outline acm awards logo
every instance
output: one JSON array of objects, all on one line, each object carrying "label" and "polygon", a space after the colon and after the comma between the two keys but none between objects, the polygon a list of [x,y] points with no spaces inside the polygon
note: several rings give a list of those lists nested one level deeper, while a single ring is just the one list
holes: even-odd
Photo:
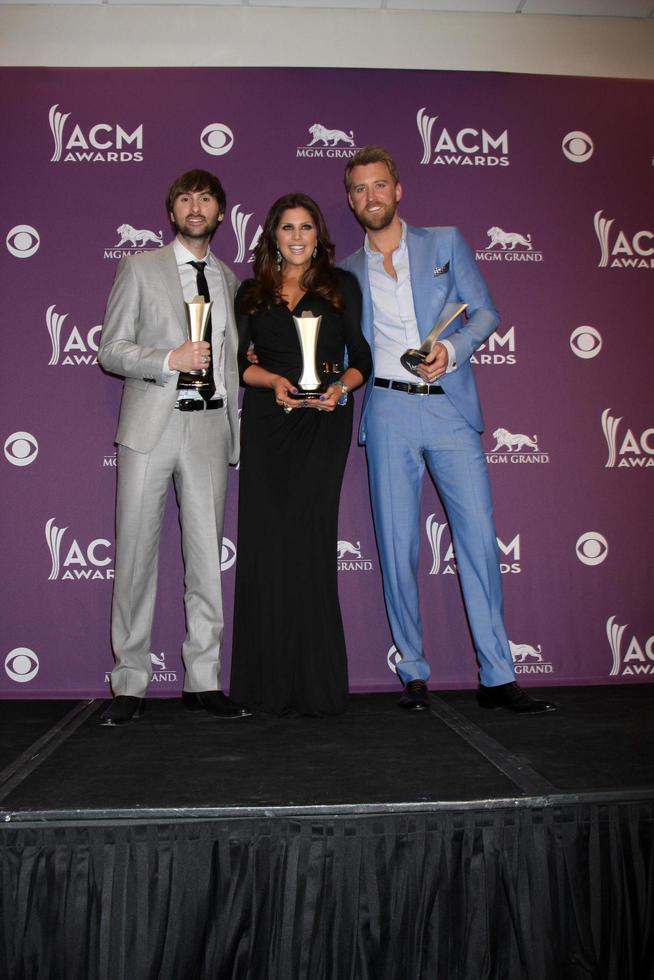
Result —
[{"label": "acm awards logo", "polygon": [[623,436],[618,435],[622,417],[617,418],[611,415],[611,409],[607,408],[602,412],[601,421],[602,430],[606,441],[608,452],[605,468],[645,468],[654,466],[654,427],[647,428],[639,434],[635,434],[632,429],[628,428]]},{"label": "acm awards logo", "polygon": [[49,366],[87,366],[97,364],[97,355],[102,324],[96,325],[87,330],[82,330],[76,325],[68,326],[65,322],[70,314],[56,313],[56,304],[52,304],[46,311],[46,325],[52,347]]},{"label": "acm awards logo", "polygon": [[236,204],[231,210],[231,222],[236,240],[236,253],[234,263],[253,262],[253,252],[263,231],[262,225],[258,224],[254,232],[247,229],[254,212],[248,213],[241,212],[241,204]]},{"label": "acm awards logo", "polygon": [[[432,564],[428,575],[455,575],[457,570],[455,555],[448,524],[438,522],[435,514],[431,514],[426,518],[425,529],[432,556]],[[508,560],[500,560],[500,570],[502,574],[520,574],[522,570],[521,563],[521,549],[520,532],[506,545],[498,536],[497,543],[500,556]]]},{"label": "acm awards logo", "polygon": [[428,115],[425,106],[417,111],[416,122],[423,148],[423,153],[420,163],[447,166],[468,166],[505,167],[510,165],[509,156],[508,133],[506,129],[498,135],[493,135],[483,128],[464,127],[452,133],[444,127],[434,135],[434,125],[439,117]]},{"label": "acm awards logo", "polygon": [[619,625],[616,620],[616,616],[610,616],[606,623],[606,633],[612,656],[612,664],[609,676],[621,676],[654,675],[654,635],[649,636],[642,644],[633,633],[627,643],[625,635],[628,624]]},{"label": "acm awards logo", "polygon": [[476,250],[475,255],[477,261],[516,262],[529,262],[536,263],[543,262],[544,258],[542,251],[534,249],[531,234],[518,231],[506,231],[498,226],[493,226],[486,231],[490,243],[483,249]]},{"label": "acm awards logo", "polygon": [[[149,655],[153,670],[151,680],[153,684],[170,683],[175,683],[177,680],[177,671],[166,666],[164,650],[157,654],[150,652]],[[105,684],[109,685],[111,680],[111,673],[107,671],[104,677]]]},{"label": "acm awards logo", "polygon": [[50,162],[61,162],[122,163],[143,161],[143,124],[139,124],[131,133],[119,124],[101,122],[85,128],[76,123],[68,134],[66,125],[72,113],[60,111],[59,104],[54,104],[49,111],[49,123],[54,144],[54,150]]},{"label": "acm awards logo", "polygon": [[22,431],[18,431],[9,435],[6,439],[4,445],[4,454],[8,462],[17,467],[24,467],[29,465],[34,462],[37,457],[39,449],[37,439],[30,433]]},{"label": "acm awards logo", "polygon": [[148,229],[137,228],[129,223],[121,223],[116,230],[119,240],[113,245],[104,249],[103,259],[119,259],[126,255],[136,254],[163,247],[163,230],[158,232]]},{"label": "acm awards logo", "polygon": [[27,683],[33,680],[36,676],[39,670],[40,666],[39,658],[35,652],[28,648],[19,647],[10,651],[5,658],[4,665],[7,676],[13,681],[17,683]]},{"label": "acm awards logo", "polygon": [[485,343],[479,346],[470,358],[471,363],[479,365],[516,365],[516,350],[515,327],[511,326],[509,330],[503,334],[494,331]]},{"label": "acm awards logo", "polygon": [[314,123],[308,127],[308,132],[311,139],[306,145],[296,147],[296,158],[336,158],[341,159],[353,157],[359,148],[355,144],[354,134],[352,130],[347,131],[343,129],[329,128],[320,123]]},{"label": "acm awards logo", "polygon": [[549,454],[540,450],[537,435],[530,436],[522,433],[512,433],[508,429],[500,427],[492,433],[496,444],[491,451],[485,454],[487,462],[502,464],[508,463],[515,464],[545,464],[550,462]]},{"label": "acm awards logo", "polygon": [[600,259],[598,263],[598,268],[625,268],[654,269],[654,232],[650,230],[642,230],[632,233],[621,230],[616,233],[611,230],[616,219],[608,219],[603,217],[603,211],[599,210],[595,213],[593,221],[595,233],[600,247]]},{"label": "acm awards logo", "polygon": [[337,567],[338,571],[370,571],[374,568],[371,560],[363,556],[360,541],[352,542],[343,539],[337,541]]},{"label": "acm awards logo", "polygon": [[111,547],[111,542],[104,538],[97,538],[82,546],[76,537],[68,544],[64,545],[64,538],[68,527],[60,528],[56,526],[55,518],[50,518],[45,525],[45,536],[51,559],[51,567],[48,580],[103,581],[114,580],[114,570],[111,557],[106,553]]}]

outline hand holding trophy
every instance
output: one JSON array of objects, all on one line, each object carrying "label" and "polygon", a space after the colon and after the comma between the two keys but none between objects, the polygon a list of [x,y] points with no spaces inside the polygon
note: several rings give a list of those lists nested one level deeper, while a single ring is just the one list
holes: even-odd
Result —
[{"label": "hand holding trophy", "polygon": [[449,303],[444,306],[440,319],[424,340],[420,348],[409,348],[400,358],[401,364],[414,375],[418,376],[418,369],[424,362],[433,349],[443,331],[462,313],[467,309],[468,303]]},{"label": "hand holding trophy", "polygon": [[[189,335],[189,339],[194,342],[206,340],[210,328],[212,300],[207,301],[201,295],[196,295],[190,302],[186,302]],[[213,379],[213,369],[211,359],[207,368],[180,373],[177,386],[177,390],[198,392],[205,401],[209,401],[215,392],[215,385]]]}]

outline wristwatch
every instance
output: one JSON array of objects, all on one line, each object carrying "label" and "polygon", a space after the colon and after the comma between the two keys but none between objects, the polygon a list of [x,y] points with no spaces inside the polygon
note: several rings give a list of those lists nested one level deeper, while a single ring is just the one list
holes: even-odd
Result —
[{"label": "wristwatch", "polygon": [[339,406],[343,406],[347,404],[349,390],[346,384],[341,380],[339,379],[333,382],[334,385],[339,385],[342,390],[342,395],[337,403]]}]

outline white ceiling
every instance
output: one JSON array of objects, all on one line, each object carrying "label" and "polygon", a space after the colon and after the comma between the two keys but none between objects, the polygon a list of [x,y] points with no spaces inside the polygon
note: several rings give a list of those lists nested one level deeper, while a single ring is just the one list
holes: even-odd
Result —
[{"label": "white ceiling", "polygon": [[[444,12],[453,13],[558,15],[654,19],[654,0],[154,0],[162,6],[183,6],[196,4],[222,6],[326,8],[382,9]],[[63,0],[64,4],[99,6],[103,5],[120,6],[140,6],[153,0]],[[13,4],[59,6],[62,0],[0,0],[0,5]]]}]

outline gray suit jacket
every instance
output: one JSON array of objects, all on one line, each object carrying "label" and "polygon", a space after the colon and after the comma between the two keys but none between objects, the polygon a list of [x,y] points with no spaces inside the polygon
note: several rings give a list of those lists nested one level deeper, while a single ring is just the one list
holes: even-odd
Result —
[{"label": "gray suit jacket", "polygon": [[[122,258],[107,304],[98,357],[103,368],[125,378],[116,442],[142,453],[148,452],[158,443],[177,398],[177,375],[164,379],[163,371],[166,354],[188,339],[187,316],[173,245],[169,244],[161,249]],[[238,378],[236,354],[238,343],[232,303],[239,282],[231,271],[219,261],[224,286],[227,314],[224,353],[225,382],[227,394],[227,414],[231,433],[229,462],[237,463],[239,451],[238,422]]]}]

